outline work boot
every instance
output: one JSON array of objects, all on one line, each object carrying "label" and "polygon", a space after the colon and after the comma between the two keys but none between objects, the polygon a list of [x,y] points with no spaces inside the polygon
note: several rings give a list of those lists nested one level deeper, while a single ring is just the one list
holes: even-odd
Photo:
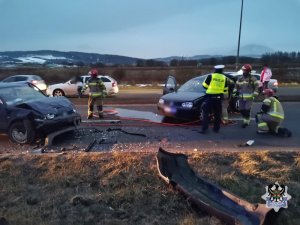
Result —
[{"label": "work boot", "polygon": [[246,123],[242,124],[242,128],[246,128],[248,125],[249,124]]},{"label": "work boot", "polygon": [[267,131],[257,130],[256,133],[259,134],[266,134],[270,132]]},{"label": "work boot", "polygon": [[220,129],[215,129],[214,127],[213,132],[218,133],[219,133]]},{"label": "work boot", "polygon": [[198,132],[201,134],[207,134],[207,130],[202,130]]}]

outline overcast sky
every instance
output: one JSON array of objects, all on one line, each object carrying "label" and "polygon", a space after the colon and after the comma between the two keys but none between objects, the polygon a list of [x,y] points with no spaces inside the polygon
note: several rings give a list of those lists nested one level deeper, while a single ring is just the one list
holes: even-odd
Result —
[{"label": "overcast sky", "polygon": [[[237,47],[241,4],[241,0],[0,0],[0,51],[29,50],[44,50],[77,51],[105,54],[113,54],[144,58],[154,58],[172,56],[190,56],[204,54],[222,54],[228,52],[236,51]],[[241,46],[252,44],[264,45],[278,51],[300,51],[300,0],[244,0],[244,8],[241,41]]]}]

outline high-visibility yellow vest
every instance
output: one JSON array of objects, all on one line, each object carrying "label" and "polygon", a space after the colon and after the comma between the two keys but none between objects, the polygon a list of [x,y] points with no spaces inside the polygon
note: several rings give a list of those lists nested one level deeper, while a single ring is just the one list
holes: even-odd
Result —
[{"label": "high-visibility yellow vest", "polygon": [[279,119],[284,119],[284,112],[283,108],[281,104],[277,99],[273,97],[268,97],[270,98],[266,98],[263,102],[263,104],[270,106],[270,108],[268,112],[266,113],[274,117],[281,118]]},{"label": "high-visibility yellow vest", "polygon": [[226,87],[226,77],[222,74],[217,73],[213,73],[211,76],[211,79],[210,84],[207,84],[204,80],[203,85],[203,87],[207,88],[206,93],[209,94],[224,94],[222,93],[227,92],[228,87]]}]

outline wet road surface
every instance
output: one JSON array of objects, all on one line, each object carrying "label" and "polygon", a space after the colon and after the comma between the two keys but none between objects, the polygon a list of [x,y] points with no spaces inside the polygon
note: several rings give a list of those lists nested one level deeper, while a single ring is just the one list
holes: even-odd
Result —
[{"label": "wet road surface", "polygon": [[[241,124],[241,117],[237,114],[231,115],[233,123],[229,125],[223,125],[219,133],[215,133],[210,129],[208,134],[200,134],[201,126],[199,121],[190,122],[186,122],[171,120],[166,121],[163,116],[157,114],[156,104],[130,105],[106,105],[104,108],[104,119],[100,120],[96,117],[92,120],[86,120],[87,105],[77,105],[76,107],[82,116],[83,122],[76,132],[64,134],[57,137],[54,141],[52,146],[45,150],[51,152],[74,151],[135,151],[139,152],[146,151],[157,151],[160,146],[171,151],[198,151],[202,150],[215,151],[229,150],[233,151],[250,150],[298,150],[300,145],[300,141],[298,137],[300,134],[300,130],[295,122],[300,112],[300,103],[283,103],[286,110],[286,120],[283,125],[284,125],[293,131],[293,137],[289,138],[281,138],[271,135],[257,135],[254,118],[254,112],[258,112],[259,104],[254,104],[251,125],[243,130],[240,126]],[[1,148],[2,153],[6,151],[26,152],[39,151],[39,146],[21,146],[10,143],[5,135],[0,135]],[[249,140],[255,140],[252,146],[243,147],[239,146]]]}]

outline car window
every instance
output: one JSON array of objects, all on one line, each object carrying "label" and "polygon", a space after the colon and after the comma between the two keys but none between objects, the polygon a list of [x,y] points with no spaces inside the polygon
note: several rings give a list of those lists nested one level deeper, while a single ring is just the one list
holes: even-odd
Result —
[{"label": "car window", "polygon": [[9,77],[5,79],[1,82],[14,82],[16,79],[16,77]]},{"label": "car window", "polygon": [[81,76],[83,84],[84,83],[88,82],[87,81],[87,77],[83,76]]},{"label": "car window", "polygon": [[202,76],[204,77],[196,78],[192,79],[183,84],[178,90],[178,92],[194,92],[201,93],[206,91],[203,86],[202,84],[206,76]]},{"label": "car window", "polygon": [[47,98],[46,96],[42,94],[39,90],[35,90],[33,86],[32,87],[28,85],[26,85],[22,86],[9,87],[1,88],[0,91],[0,95],[3,100],[9,105],[20,104],[20,103],[32,100]]},{"label": "car window", "polygon": [[99,78],[103,81],[101,82],[111,82],[108,78],[104,77]]},{"label": "car window", "polygon": [[35,80],[42,80],[42,78],[36,75],[35,75],[31,77]]},{"label": "car window", "polygon": [[29,78],[28,77],[22,76],[16,76],[18,77],[14,77],[16,78],[15,81],[25,81]]},{"label": "car window", "polygon": [[258,81],[259,79],[260,81],[260,75],[254,75]]}]

